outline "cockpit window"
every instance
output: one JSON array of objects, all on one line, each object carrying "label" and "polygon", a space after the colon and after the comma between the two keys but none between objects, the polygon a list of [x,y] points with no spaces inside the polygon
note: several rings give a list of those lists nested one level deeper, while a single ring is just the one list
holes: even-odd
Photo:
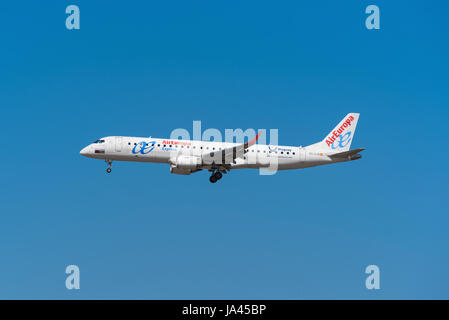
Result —
[{"label": "cockpit window", "polygon": [[103,143],[106,141],[104,140],[97,140],[93,143]]}]

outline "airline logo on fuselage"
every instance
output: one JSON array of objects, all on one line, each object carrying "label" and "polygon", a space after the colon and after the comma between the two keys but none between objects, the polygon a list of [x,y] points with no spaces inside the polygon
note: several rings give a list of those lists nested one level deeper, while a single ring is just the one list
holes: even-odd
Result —
[{"label": "airline logo on fuselage", "polygon": [[157,141],[152,141],[148,142],[142,141],[133,147],[132,152],[133,154],[137,154],[139,153],[144,155],[149,153],[154,149],[154,145],[156,142]]},{"label": "airline logo on fuselage", "polygon": [[[349,116],[340,127],[332,132],[332,135],[328,136],[325,141],[329,147],[333,148],[331,149],[341,148],[345,147],[351,140],[351,131],[349,131],[344,134],[342,133],[349,127],[350,127],[354,118],[353,116]],[[336,141],[337,142],[337,146],[335,146]]]},{"label": "airline logo on fuselage", "polygon": [[164,139],[162,143],[166,145],[177,145],[190,146],[191,144],[191,142],[181,141],[165,140]]}]

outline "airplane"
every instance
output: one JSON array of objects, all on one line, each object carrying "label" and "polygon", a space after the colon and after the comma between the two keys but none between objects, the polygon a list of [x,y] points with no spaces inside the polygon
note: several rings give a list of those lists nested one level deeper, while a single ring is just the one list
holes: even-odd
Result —
[{"label": "airplane", "polygon": [[79,153],[86,157],[105,160],[108,164],[107,173],[111,173],[112,161],[130,161],[169,164],[171,174],[188,175],[203,170],[207,170],[212,173],[209,179],[211,183],[215,183],[231,170],[246,168],[274,170],[285,170],[306,168],[355,160],[363,157],[358,153],[366,149],[362,148],[350,150],[351,145],[359,117],[359,113],[349,113],[341,121],[323,140],[305,147],[256,144],[262,132],[258,133],[252,140],[244,143],[235,143],[208,141],[182,140],[145,137],[110,136],[99,139],[82,149]]}]

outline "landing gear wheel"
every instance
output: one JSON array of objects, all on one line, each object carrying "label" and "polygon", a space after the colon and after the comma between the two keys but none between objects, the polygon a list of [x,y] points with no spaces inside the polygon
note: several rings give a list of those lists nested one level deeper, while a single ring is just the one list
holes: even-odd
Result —
[{"label": "landing gear wheel", "polygon": [[210,177],[209,179],[211,183],[215,183],[222,178],[222,173],[218,171],[215,171]]},{"label": "landing gear wheel", "polygon": [[112,161],[110,160],[106,160],[107,164],[108,162],[108,167],[106,171],[108,174],[112,172],[111,171]]}]

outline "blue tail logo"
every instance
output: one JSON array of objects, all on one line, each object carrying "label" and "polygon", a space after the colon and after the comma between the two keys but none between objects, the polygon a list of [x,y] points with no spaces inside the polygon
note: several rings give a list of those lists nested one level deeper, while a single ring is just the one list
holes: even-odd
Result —
[{"label": "blue tail logo", "polygon": [[[331,146],[332,149],[343,148],[350,143],[351,139],[351,130],[343,135],[340,135],[339,138],[332,143]],[[335,143],[337,143],[337,146],[335,146]]]}]

